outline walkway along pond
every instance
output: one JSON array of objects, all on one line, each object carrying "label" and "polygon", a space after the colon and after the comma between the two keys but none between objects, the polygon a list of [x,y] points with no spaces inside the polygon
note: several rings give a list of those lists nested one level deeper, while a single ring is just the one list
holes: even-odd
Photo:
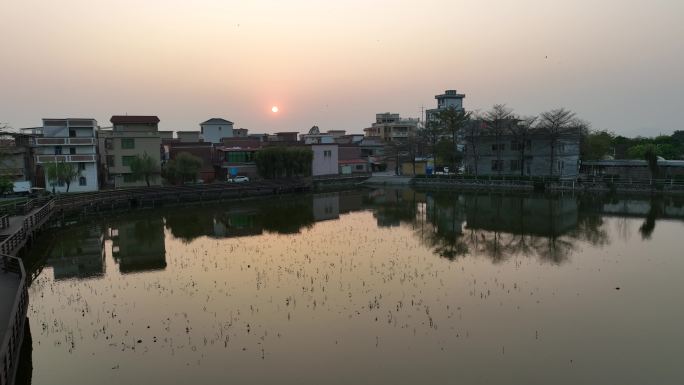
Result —
[{"label": "walkway along pond", "polygon": [[19,357],[24,335],[24,328],[28,303],[28,278],[21,259],[15,256],[24,246],[27,242],[31,242],[51,216],[54,206],[54,200],[31,200],[23,205],[23,214],[11,216],[7,214],[0,216],[0,385],[13,384],[19,362]]},{"label": "walkway along pond", "polygon": [[380,188],[335,193],[286,195],[258,199],[107,213],[43,233],[24,260],[31,283],[28,315],[33,341],[30,358],[33,384],[220,383],[342,384],[360,382],[404,384],[461,382],[468,383],[676,383],[684,374],[680,358],[684,310],[678,305],[683,287],[680,235],[684,229],[684,202],[674,197],[643,198],[560,195],[459,193]]}]

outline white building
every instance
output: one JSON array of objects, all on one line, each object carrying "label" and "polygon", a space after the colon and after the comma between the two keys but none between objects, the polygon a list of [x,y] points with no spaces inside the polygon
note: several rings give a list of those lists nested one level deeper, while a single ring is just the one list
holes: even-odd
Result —
[{"label": "white building", "polygon": [[201,129],[200,132],[200,137],[206,142],[210,142],[216,144],[220,144],[222,138],[233,137],[234,135],[233,122],[220,118],[212,118],[200,124]]},{"label": "white building", "polygon": [[444,94],[436,95],[435,98],[437,101],[437,108],[433,109],[428,109],[426,112],[426,122],[438,121],[438,115],[440,111],[449,108],[453,108],[457,110],[463,110],[463,99],[465,98],[465,94],[458,94],[456,90],[446,90]]},{"label": "white building", "polygon": [[[69,192],[98,191],[97,143],[96,135],[98,126],[95,119],[43,119],[42,136],[35,138],[36,156],[36,164],[44,169],[46,187],[51,190],[53,181],[48,180],[47,164],[54,162],[65,162],[73,165],[78,171],[78,176],[70,184]],[[67,188],[64,182],[55,182],[55,191],[65,192]]]},{"label": "white building", "polygon": [[339,174],[338,163],[338,144],[312,144],[311,147],[313,153],[312,166],[312,176],[329,175],[335,175]]}]

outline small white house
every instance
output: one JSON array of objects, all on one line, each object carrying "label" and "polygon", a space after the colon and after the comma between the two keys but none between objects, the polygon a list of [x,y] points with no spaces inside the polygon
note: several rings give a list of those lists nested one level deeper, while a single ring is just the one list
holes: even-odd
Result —
[{"label": "small white house", "polygon": [[222,138],[233,137],[233,122],[220,118],[212,118],[200,124],[201,129],[200,132],[200,136],[204,141],[216,144],[220,144]]},{"label": "small white house", "polygon": [[335,175],[339,174],[338,163],[338,144],[312,144],[311,147],[313,153],[312,166],[312,176],[329,175]]}]

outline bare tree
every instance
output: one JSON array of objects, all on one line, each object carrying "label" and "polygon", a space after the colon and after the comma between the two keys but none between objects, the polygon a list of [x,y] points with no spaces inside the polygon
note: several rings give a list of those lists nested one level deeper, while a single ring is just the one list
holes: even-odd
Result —
[{"label": "bare tree", "polygon": [[466,139],[466,157],[472,161],[474,175],[477,176],[478,174],[479,150],[479,137],[485,128],[484,120],[481,116],[477,116],[474,120],[471,120],[465,129]]},{"label": "bare tree", "polygon": [[495,104],[490,111],[485,112],[484,117],[488,130],[495,136],[496,157],[498,174],[501,174],[503,170],[501,156],[503,149],[503,143],[502,145],[501,140],[513,122],[515,118],[513,111],[504,104]]},{"label": "bare tree", "polygon": [[544,112],[540,116],[539,127],[549,140],[550,162],[549,166],[550,176],[554,176],[554,168],[557,148],[560,137],[573,131],[577,122],[574,112],[563,108],[559,108]]},{"label": "bare tree", "polygon": [[535,124],[537,120],[537,116],[532,116],[530,117],[523,117],[518,119],[517,124],[511,124],[509,127],[509,132],[515,139],[515,141],[519,155],[520,175],[524,177],[525,163],[525,152],[528,146],[527,144],[530,137],[535,129]]}]

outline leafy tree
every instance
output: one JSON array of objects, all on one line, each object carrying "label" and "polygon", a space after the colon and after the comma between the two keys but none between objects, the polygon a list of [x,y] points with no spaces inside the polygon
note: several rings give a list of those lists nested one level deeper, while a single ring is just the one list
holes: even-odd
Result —
[{"label": "leafy tree", "polygon": [[62,179],[66,186],[66,192],[68,193],[70,188],[71,182],[78,178],[80,176],[80,172],[76,166],[72,163],[62,162]]},{"label": "leafy tree", "polygon": [[62,161],[58,162],[54,161],[46,163],[45,167],[48,180],[51,182],[53,193],[55,192],[55,185],[58,183],[64,183],[66,186],[66,192],[69,192],[71,182],[80,176],[80,172],[77,167],[75,167],[73,163],[69,163]]},{"label": "leafy tree", "polygon": [[202,159],[187,152],[181,152],[173,159],[166,164],[164,171],[164,177],[173,183],[177,182],[184,183],[187,181],[196,181],[200,170],[203,164]]},{"label": "leafy tree", "polygon": [[[435,149],[435,161],[440,164],[458,164],[463,158],[463,154],[459,151],[454,151],[454,145],[451,139],[447,138],[443,138],[443,139],[439,141]],[[449,171],[456,172],[455,168],[454,170]]]},{"label": "leafy tree", "polygon": [[599,160],[611,154],[613,147],[614,149],[613,143],[615,139],[615,135],[611,132],[604,130],[590,130],[586,136],[584,136],[581,145],[581,157],[585,160]]},{"label": "leafy tree", "polygon": [[651,174],[651,178],[653,179],[657,178],[658,174],[658,159],[657,150],[656,146],[652,144],[649,144],[645,146],[643,157],[647,162]]},{"label": "leafy tree", "polygon": [[260,176],[267,179],[273,179],[297,176],[311,176],[311,164],[313,157],[313,152],[308,148],[292,148],[280,146],[274,146],[261,149],[255,153],[255,161],[257,169]]},{"label": "leafy tree", "polygon": [[450,107],[440,111],[438,114],[438,119],[442,126],[445,133],[449,133],[451,136],[453,147],[452,165],[455,172],[458,169],[457,158],[456,154],[459,152],[458,147],[458,134],[466,127],[470,120],[471,113],[458,108]]},{"label": "leafy tree", "polygon": [[2,175],[4,176],[0,176],[0,195],[4,195],[5,193],[13,190],[14,185],[13,183],[8,176]]},{"label": "leafy tree", "polygon": [[136,155],[134,159],[130,163],[130,167],[133,177],[137,180],[144,179],[148,187],[150,186],[150,177],[159,171],[159,166],[156,161],[152,158],[145,152],[142,156]]},{"label": "leafy tree", "polygon": [[436,122],[432,121],[428,121],[424,127],[418,130],[417,136],[427,148],[427,150],[434,158],[435,156],[436,148],[444,132],[443,128]]}]

